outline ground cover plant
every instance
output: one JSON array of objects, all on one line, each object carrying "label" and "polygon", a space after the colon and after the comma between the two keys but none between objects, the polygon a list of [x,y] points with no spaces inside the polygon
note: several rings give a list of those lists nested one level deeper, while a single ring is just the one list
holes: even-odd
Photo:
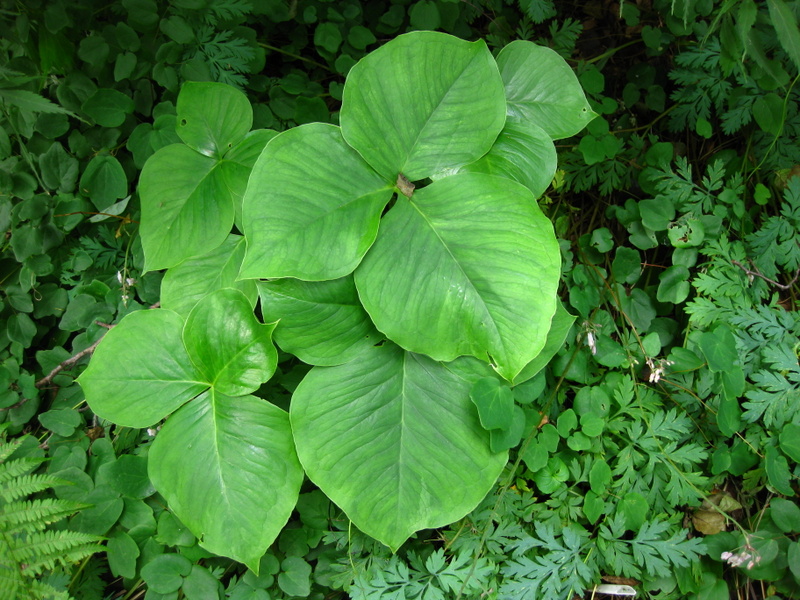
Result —
[{"label": "ground cover plant", "polygon": [[[620,585],[652,598],[788,598],[800,596],[798,477],[800,190],[798,179],[798,6],[790,2],[626,2],[619,5],[555,2],[161,2],[126,0],[120,3],[4,2],[0,23],[0,220],[3,224],[0,415],[6,436],[0,479],[0,593],[67,598],[588,598]],[[536,113],[533,89],[555,80],[569,83],[566,126],[553,113]],[[448,58],[410,72],[393,68],[425,53],[414,40]],[[463,289],[478,279],[476,299],[498,326],[491,335]],[[453,104],[426,114],[438,86],[454,82]],[[424,432],[410,447],[387,431]],[[380,477],[410,473],[394,494]],[[557,78],[523,77],[549,65],[559,69]],[[403,120],[401,136],[386,124]],[[398,418],[398,404],[415,410]]]}]

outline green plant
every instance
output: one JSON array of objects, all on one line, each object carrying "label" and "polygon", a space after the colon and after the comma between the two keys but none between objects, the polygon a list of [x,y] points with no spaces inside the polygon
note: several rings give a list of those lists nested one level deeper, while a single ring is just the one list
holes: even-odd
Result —
[{"label": "green plant", "polygon": [[33,473],[45,460],[33,454],[14,457],[27,441],[23,436],[10,442],[6,438],[7,423],[3,425],[0,440],[0,566],[0,594],[5,598],[32,599],[65,599],[70,598],[66,590],[70,583],[68,575],[72,565],[98,552],[101,537],[63,529],[49,528],[87,506],[61,498],[30,497],[66,482],[48,474]]},{"label": "green plant", "polygon": [[[474,384],[499,376],[512,383],[544,347],[556,304],[559,258],[553,230],[534,202],[556,170],[553,140],[573,134],[592,118],[574,75],[555,52],[526,42],[511,43],[494,61],[483,43],[466,43],[442,34],[423,32],[401,36],[364,59],[350,71],[344,92],[340,126],[309,124],[277,135],[251,130],[247,100],[236,91],[217,84],[186,84],[177,102],[177,131],[184,143],[164,147],[147,161],[141,178],[143,250],[147,269],[175,268],[164,277],[163,308],[131,314],[106,335],[79,381],[95,414],[129,427],[152,427],[170,414],[148,454],[149,475],[172,509],[209,550],[241,560],[253,569],[293,511],[304,472],[364,531],[396,549],[416,530],[455,521],[476,505],[490,489],[506,461],[505,445],[492,450],[469,397]],[[314,366],[292,394],[290,414],[256,395],[277,369],[272,330],[280,347]],[[265,279],[258,286],[265,326],[253,316],[254,288],[229,289],[238,273],[240,279]],[[171,285],[193,278],[198,302],[176,301]],[[248,242],[242,258],[241,240],[228,234],[236,222]],[[231,250],[197,254],[224,243]]]},{"label": "green plant", "polygon": [[[632,585],[642,598],[721,600],[797,596],[797,424],[792,412],[797,392],[796,172],[798,120],[796,3],[772,0],[623,2],[618,10],[598,11],[596,3],[490,0],[204,2],[132,0],[116,3],[0,2],[0,218],[6,237],[0,264],[0,418],[23,443],[20,454],[47,458],[39,472],[72,484],[55,486],[54,496],[87,507],[55,526],[106,538],[103,550],[70,569],[58,566],[48,582],[82,600],[115,596],[189,600],[273,598],[505,598],[537,592],[555,597],[601,594],[600,582]],[[276,368],[265,384],[257,367],[248,373],[254,397],[286,411],[309,370],[336,369],[383,339],[363,312],[356,280],[350,276],[325,282],[237,279],[247,248],[248,218],[241,210],[247,179],[273,132],[304,123],[339,124],[345,76],[364,55],[400,33],[435,28],[469,40],[483,38],[495,55],[517,37],[551,47],[573,67],[597,117],[576,137],[557,141],[559,172],[538,204],[555,226],[562,257],[560,298],[543,349],[510,383],[488,370],[461,394],[483,445],[510,458],[496,485],[474,511],[448,526],[420,531],[394,552],[359,530],[310,480],[303,481],[295,508],[254,571],[205,549],[155,489],[148,472],[169,424],[140,429],[110,424],[87,408],[76,376],[107,330],[130,313],[160,304],[185,319],[200,301],[240,316],[250,356]],[[218,197],[222,225],[203,231],[220,246],[189,240],[199,254],[166,269],[145,272],[145,261],[169,258],[169,235],[151,224],[161,177],[194,201]],[[196,81],[232,82],[247,98],[228,93],[231,110],[253,115],[234,148],[209,158],[177,134],[176,125],[205,91]],[[543,137],[541,164],[517,171],[538,195],[550,182],[555,156]],[[164,157],[197,170],[179,181],[164,159],[144,166],[150,156],[177,143]],[[501,146],[521,158],[519,125],[509,120]],[[142,219],[136,180],[150,184],[149,217]],[[321,328],[343,343],[308,346]],[[281,319],[270,335],[281,350],[272,355],[263,323]],[[409,202],[416,204],[432,184],[423,180]],[[224,407],[254,404],[238,395]],[[233,384],[223,372],[218,386]]]}]

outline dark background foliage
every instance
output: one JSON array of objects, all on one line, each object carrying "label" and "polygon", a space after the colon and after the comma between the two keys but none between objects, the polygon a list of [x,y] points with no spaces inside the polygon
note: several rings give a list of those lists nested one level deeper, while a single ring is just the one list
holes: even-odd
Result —
[{"label": "dark background foliage", "polygon": [[[632,585],[645,598],[800,597],[800,511],[796,497],[800,457],[800,318],[797,311],[800,267],[799,3],[784,0],[572,2],[545,0],[410,1],[234,0],[11,1],[0,2],[0,228],[4,233],[0,264],[0,415],[8,445],[0,484],[31,500],[26,513],[54,533],[40,557],[63,546],[62,559],[27,577],[20,551],[28,534],[15,530],[9,494],[0,494],[0,567],[23,574],[18,597],[131,598],[502,598],[591,596],[595,584]],[[540,375],[513,390],[526,422],[525,437],[494,492],[470,516],[442,530],[422,532],[395,555],[355,530],[320,492],[307,485],[295,514],[255,575],[237,563],[210,555],[169,511],[146,477],[147,448],[154,432],[113,427],[90,414],[74,381],[107,329],[127,313],[158,304],[161,273],[142,273],[137,180],[143,164],[157,150],[175,141],[175,100],[184,81],[221,81],[245,90],[255,110],[255,127],[281,130],[311,121],[336,122],[345,75],[354,62],[401,32],[432,28],[468,39],[484,38],[494,51],[519,38],[553,47],[574,67],[598,117],[577,137],[559,142],[559,172],[540,204],[555,223],[563,254],[562,301],[577,319],[563,349]],[[282,405],[306,367],[284,359],[268,395]],[[68,531],[104,538],[88,556]],[[57,515],[41,501],[74,502]],[[51,589],[24,592],[35,578]],[[28,487],[20,477],[49,476]]]}]

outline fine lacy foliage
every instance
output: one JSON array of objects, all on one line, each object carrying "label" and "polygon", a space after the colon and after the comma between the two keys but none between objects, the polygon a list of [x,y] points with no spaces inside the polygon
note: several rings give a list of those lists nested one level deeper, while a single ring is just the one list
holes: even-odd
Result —
[{"label": "fine lacy foliage", "polygon": [[675,132],[688,126],[693,128],[699,119],[709,120],[712,116],[712,108],[718,113],[722,112],[732,85],[724,76],[720,68],[720,45],[718,39],[711,39],[707,43],[686,50],[676,58],[677,68],[670,73],[670,77],[681,87],[671,97],[679,104],[670,116],[670,126]]},{"label": "fine lacy foliage", "polygon": [[6,442],[4,434],[0,442],[0,566],[0,596],[4,598],[29,598],[38,600],[44,598],[68,598],[67,592],[57,590],[40,579],[43,574],[60,566],[67,567],[97,552],[97,536],[65,530],[48,530],[46,526],[58,522],[86,506],[65,499],[43,498],[28,499],[32,494],[39,493],[64,482],[47,474],[31,474],[42,463],[43,459],[25,458],[8,459],[22,443],[22,437]]},{"label": "fine lacy foliage", "polygon": [[419,598],[427,600],[445,600],[462,590],[469,595],[478,594],[482,591],[480,583],[487,578],[492,569],[485,559],[480,559],[473,570],[473,557],[467,554],[456,555],[449,561],[441,548],[424,558],[414,552],[408,552],[407,563],[394,554],[390,559],[374,561],[370,569],[359,573],[350,589],[350,595],[353,600],[404,600],[408,598]]},{"label": "fine lacy foliage", "polygon": [[800,393],[800,367],[797,361],[796,349],[800,343],[800,319],[795,311],[786,311],[774,294],[774,287],[767,280],[778,280],[784,272],[790,280],[800,265],[800,179],[792,178],[785,191],[779,215],[769,217],[754,231],[741,240],[730,241],[726,235],[708,243],[702,251],[710,258],[709,268],[694,278],[693,284],[699,296],[687,304],[687,311],[696,325],[706,327],[719,322],[727,322],[736,326],[735,332],[741,352],[744,372],[753,383],[753,388],[746,392],[747,400],[742,404],[744,421],[751,423],[762,422],[765,427],[779,429],[788,422],[796,422],[796,408]]}]

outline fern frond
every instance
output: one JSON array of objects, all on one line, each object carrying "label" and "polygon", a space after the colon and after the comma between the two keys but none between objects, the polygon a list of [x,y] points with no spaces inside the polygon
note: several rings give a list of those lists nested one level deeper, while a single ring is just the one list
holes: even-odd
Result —
[{"label": "fern frond", "polygon": [[571,18],[567,18],[560,22],[556,20],[550,23],[549,30],[550,36],[552,40],[552,48],[564,58],[569,58],[575,50],[576,44],[579,37],[583,30],[583,25],[577,20]]},{"label": "fern frond", "polygon": [[30,472],[40,465],[45,460],[40,458],[24,457],[0,464],[0,486],[2,486],[7,482],[26,474]]},{"label": "fern frond", "polygon": [[3,507],[3,511],[0,515],[0,528],[9,534],[30,533],[43,530],[49,524],[57,522],[82,509],[89,506],[68,500],[49,498],[44,499],[26,500],[9,503]]},{"label": "fern frond", "polygon": [[98,536],[72,531],[57,531],[50,530],[31,534],[24,538],[18,538],[13,549],[13,556],[18,564],[24,564],[26,573],[39,576],[43,571],[53,569],[58,565],[67,566],[93,554],[98,550],[98,543],[103,539]]},{"label": "fern frond", "polygon": [[0,531],[0,598],[18,598],[26,583],[18,564],[11,555],[11,549],[4,534]]},{"label": "fern frond", "polygon": [[203,17],[209,25],[215,25],[220,21],[230,20],[245,16],[252,11],[252,4],[247,0],[216,0],[209,4]]},{"label": "fern frond", "polygon": [[29,590],[32,598],[44,600],[71,600],[67,591],[60,591],[48,584],[40,581],[33,581],[30,585]]},{"label": "fern frond", "polygon": [[13,440],[0,442],[0,462],[4,461],[20,446],[22,442],[22,438],[18,438]]},{"label": "fern frond", "polygon": [[[0,497],[7,502],[11,502],[17,499],[37,493],[56,486],[71,483],[49,474],[33,474],[18,477],[13,483],[13,487],[0,488]],[[3,520],[0,514],[0,522]]]},{"label": "fern frond", "polygon": [[556,16],[556,9],[552,0],[519,0],[519,4],[520,8],[534,23],[539,24],[555,16]]}]

